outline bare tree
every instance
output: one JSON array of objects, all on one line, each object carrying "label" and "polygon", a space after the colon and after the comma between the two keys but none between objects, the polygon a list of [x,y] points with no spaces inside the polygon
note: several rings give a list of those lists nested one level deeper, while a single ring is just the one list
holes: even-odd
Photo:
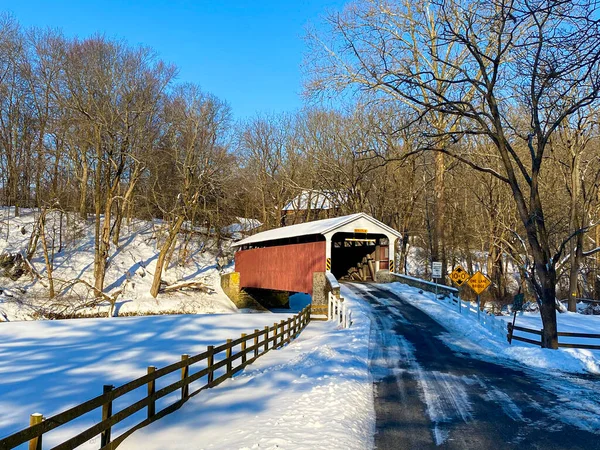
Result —
[{"label": "bare tree", "polygon": [[[209,208],[214,206],[220,192],[219,188],[227,178],[226,174],[230,162],[224,142],[224,137],[229,121],[230,111],[227,105],[213,96],[204,93],[195,85],[187,84],[178,87],[164,105],[163,117],[168,125],[164,133],[154,162],[155,184],[152,190],[155,200],[168,224],[166,237],[161,245],[150,293],[155,298],[159,293],[163,271],[167,266],[175,247],[177,237],[186,219],[193,228],[195,215],[200,215],[208,236],[213,225],[221,226],[220,222],[211,220]],[[170,179],[170,185],[174,192],[161,192],[160,185],[164,183],[166,173]],[[197,210],[200,205],[202,214],[197,214]]]},{"label": "bare tree", "polygon": [[[560,125],[580,109],[597,101],[600,88],[600,24],[596,19],[599,9],[594,1],[581,0],[552,2],[439,0],[421,6],[438,31],[440,45],[434,49],[424,45],[420,48],[432,65],[440,65],[442,70],[423,69],[413,64],[411,58],[414,47],[402,37],[414,30],[422,30],[426,25],[413,19],[406,6],[389,2],[367,1],[349,7],[345,13],[330,18],[333,41],[322,48],[310,89],[319,91],[325,88],[343,89],[358,85],[374,96],[409,104],[415,111],[415,123],[428,124],[421,148],[451,155],[476,170],[490,174],[510,187],[520,219],[526,232],[526,240],[534,262],[529,273],[540,307],[544,330],[542,341],[544,347],[558,348],[555,305],[556,283],[556,264],[569,240],[575,236],[567,236],[554,250],[550,241],[540,193],[540,176],[549,141]],[[475,155],[456,145],[448,149],[447,139],[457,143],[467,135],[479,135],[489,140],[502,163],[500,172],[480,163]],[[442,131],[431,124],[439,114],[457,119],[456,128]],[[528,118],[527,129],[521,129],[511,119],[510,111],[520,105]],[[521,151],[520,142],[526,145],[526,151]]]}]

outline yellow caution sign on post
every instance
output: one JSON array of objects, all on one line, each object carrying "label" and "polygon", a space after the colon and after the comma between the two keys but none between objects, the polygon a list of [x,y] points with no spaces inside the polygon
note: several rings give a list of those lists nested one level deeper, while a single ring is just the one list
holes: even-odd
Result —
[{"label": "yellow caution sign on post", "polygon": [[460,288],[470,277],[469,273],[466,271],[460,266],[456,266],[449,276],[452,282],[456,284]]},{"label": "yellow caution sign on post", "polygon": [[491,280],[485,276],[482,272],[478,271],[468,280],[468,284],[473,290],[478,296],[487,289],[491,284]]},{"label": "yellow caution sign on post", "polygon": [[327,258],[326,261],[326,269],[327,271],[331,271],[331,258]]}]

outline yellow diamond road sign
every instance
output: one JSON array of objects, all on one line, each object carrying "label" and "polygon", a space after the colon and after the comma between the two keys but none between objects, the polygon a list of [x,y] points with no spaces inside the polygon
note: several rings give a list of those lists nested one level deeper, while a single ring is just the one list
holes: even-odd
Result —
[{"label": "yellow diamond road sign", "polygon": [[478,270],[468,281],[469,286],[479,295],[488,288],[491,283],[490,279],[489,279],[482,273]]},{"label": "yellow diamond road sign", "polygon": [[470,276],[467,271],[464,270],[461,266],[457,266],[452,272],[449,276],[453,283],[454,282],[459,287],[463,285],[470,277]]}]

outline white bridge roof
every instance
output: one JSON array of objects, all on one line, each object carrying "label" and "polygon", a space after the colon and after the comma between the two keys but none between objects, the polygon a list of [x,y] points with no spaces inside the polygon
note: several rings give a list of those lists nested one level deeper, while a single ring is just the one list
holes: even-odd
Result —
[{"label": "white bridge roof", "polygon": [[233,244],[233,246],[239,246],[269,241],[296,237],[309,235],[322,234],[324,235],[353,222],[363,219],[368,221],[387,232],[397,237],[401,237],[400,233],[383,223],[364,213],[358,213],[350,215],[314,221],[282,227],[262,232],[241,240]]}]

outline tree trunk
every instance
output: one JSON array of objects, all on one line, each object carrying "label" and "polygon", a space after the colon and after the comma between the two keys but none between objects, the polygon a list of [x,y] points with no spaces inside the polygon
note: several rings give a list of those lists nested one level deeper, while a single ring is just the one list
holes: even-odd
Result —
[{"label": "tree trunk", "polygon": [[53,263],[49,255],[47,243],[45,230],[46,216],[47,211],[43,211],[39,221],[39,232],[41,239],[46,269],[49,286],[49,298],[52,299],[55,297],[55,293],[53,279]]},{"label": "tree trunk", "polygon": [[150,292],[153,297],[156,298],[159,292],[163,269],[167,255],[171,247],[173,242],[178,234],[185,219],[185,215],[180,215],[171,229],[167,238],[161,247],[158,258],[154,274],[153,281]]},{"label": "tree trunk", "polygon": [[570,256],[571,261],[569,275],[569,287],[568,310],[575,313],[577,309],[578,285],[578,281],[579,271],[583,257],[583,252],[584,234],[580,233],[573,240],[575,241],[573,250]]},{"label": "tree trunk", "polygon": [[87,193],[89,174],[89,170],[87,164],[83,164],[82,176],[80,182],[80,191],[79,210],[79,214],[82,219],[85,220],[87,219]]},{"label": "tree trunk", "polygon": [[[570,222],[569,224],[571,233],[575,232],[583,227],[582,218],[583,214],[580,207],[581,197],[581,180],[580,176],[581,160],[581,153],[575,149],[571,149],[572,158],[571,163],[571,175]],[[583,235],[581,232],[577,237],[572,239],[570,247],[571,251],[570,256],[569,289],[568,306],[568,310],[572,312],[576,312],[578,275],[583,255]]]},{"label": "tree trunk", "polygon": [[541,289],[540,295],[541,299],[540,312],[543,324],[542,343],[542,347],[546,348],[557,349],[558,345],[556,310],[556,274],[554,268],[550,267],[550,271],[536,263],[537,275]]},{"label": "tree trunk", "polygon": [[[600,299],[600,252],[598,252],[595,259],[596,265],[596,269],[594,275],[594,289],[595,299]],[[595,229],[595,245],[596,247],[600,246],[600,224]]]},{"label": "tree trunk", "polygon": [[444,225],[445,219],[445,162],[443,153],[437,153],[435,156],[435,183],[434,188],[435,192],[434,219],[435,222],[433,227],[434,231],[432,261],[438,261],[442,262],[442,279],[445,283],[447,273],[446,266],[446,261],[444,235],[445,229]]},{"label": "tree trunk", "polygon": [[106,200],[104,215],[101,229],[101,233],[98,245],[97,256],[97,271],[95,274],[95,287],[98,292],[102,292],[104,288],[104,283],[106,272],[108,255],[110,250],[111,212],[112,196],[110,196]]}]

